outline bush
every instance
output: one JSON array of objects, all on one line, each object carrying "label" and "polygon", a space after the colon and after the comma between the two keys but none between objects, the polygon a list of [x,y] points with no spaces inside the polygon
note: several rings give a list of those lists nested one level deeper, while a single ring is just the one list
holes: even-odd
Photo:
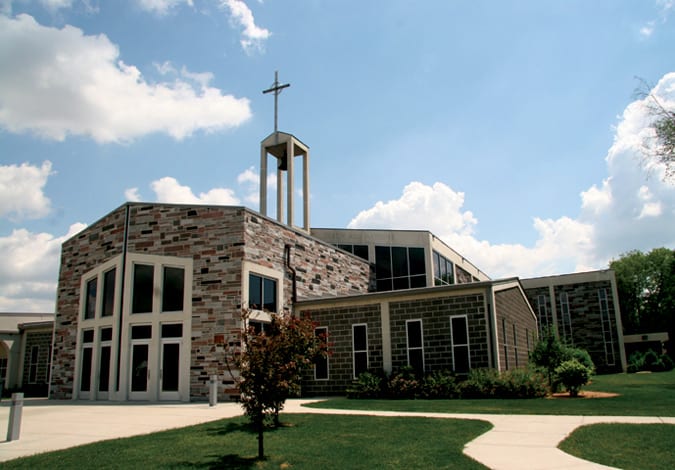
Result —
[{"label": "bush", "polygon": [[387,390],[389,398],[402,399],[413,399],[419,397],[421,390],[421,382],[416,375],[413,368],[409,366],[405,366],[390,376],[387,382]]},{"label": "bush", "polygon": [[546,396],[548,389],[545,375],[536,370],[524,368],[519,368],[506,371],[501,373],[496,384],[495,398],[540,398]]},{"label": "bush", "polygon": [[472,369],[469,374],[468,378],[464,382],[460,384],[460,390],[462,398],[484,398],[493,397],[497,389],[497,385],[499,378],[499,372],[493,369]]},{"label": "bush", "polygon": [[383,378],[375,374],[368,372],[363,372],[358,377],[351,387],[346,390],[347,396],[349,398],[378,398],[382,396],[382,390]]},{"label": "bush", "polygon": [[424,378],[421,387],[421,397],[428,399],[445,399],[458,397],[459,393],[458,386],[454,376],[450,373],[446,371],[435,371]]},{"label": "bush", "polygon": [[581,387],[589,382],[591,371],[584,365],[575,359],[562,362],[555,370],[556,376],[569,392],[571,397],[576,397]]},{"label": "bush", "polygon": [[646,352],[635,351],[629,356],[627,372],[632,373],[643,371],[649,371],[656,372],[672,370],[675,366],[671,358],[666,354],[659,355],[651,349]]},{"label": "bush", "polygon": [[570,360],[575,359],[580,363],[588,368],[591,374],[595,374],[595,366],[589,354],[586,350],[579,348],[569,347],[564,348],[564,360]]}]

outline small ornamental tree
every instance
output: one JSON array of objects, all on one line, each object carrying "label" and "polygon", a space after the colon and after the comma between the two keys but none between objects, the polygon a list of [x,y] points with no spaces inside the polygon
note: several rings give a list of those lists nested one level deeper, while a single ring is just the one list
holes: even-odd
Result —
[{"label": "small ornamental tree", "polygon": [[[326,337],[315,336],[313,322],[308,318],[297,318],[290,315],[272,314],[272,320],[266,331],[257,331],[252,327],[245,328],[227,344],[226,362],[231,375],[237,384],[242,405],[258,434],[258,459],[264,459],[264,432],[266,418],[273,416],[275,425],[279,425],[278,414],[288,397],[299,391],[302,371],[309,366],[318,358],[327,355]],[[243,324],[247,325],[250,312],[245,310],[242,315]]]},{"label": "small ornamental tree", "polygon": [[548,328],[543,331],[542,336],[530,353],[530,361],[539,367],[544,368],[547,372],[549,387],[553,387],[554,370],[561,364],[565,357],[565,348],[560,342],[551,328]]}]

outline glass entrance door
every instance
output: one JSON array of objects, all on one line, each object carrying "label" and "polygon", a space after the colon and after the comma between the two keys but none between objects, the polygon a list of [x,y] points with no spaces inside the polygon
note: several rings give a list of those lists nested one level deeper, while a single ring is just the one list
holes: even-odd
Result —
[{"label": "glass entrance door", "polygon": [[149,360],[149,345],[146,341],[145,343],[132,343],[131,356],[130,379],[130,399],[135,400],[149,400],[149,381],[150,377]]},{"label": "glass entrance door", "polygon": [[180,400],[179,390],[180,378],[180,352],[181,342],[178,340],[163,340],[161,347],[160,393],[159,400]]}]

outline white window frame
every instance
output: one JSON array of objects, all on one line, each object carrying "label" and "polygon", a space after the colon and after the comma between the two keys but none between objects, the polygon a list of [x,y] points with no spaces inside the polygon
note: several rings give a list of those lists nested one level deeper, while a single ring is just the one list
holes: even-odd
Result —
[{"label": "white window frame", "polygon": [[[368,327],[367,323],[359,323],[357,324],[352,324],[352,364],[353,378],[356,379],[359,377],[356,371],[356,353],[366,353],[366,371],[368,371],[370,364],[369,365],[368,342]],[[366,342],[365,349],[361,349],[357,350],[355,343],[355,327],[365,327],[365,338]]]},{"label": "white window frame", "polygon": [[[242,306],[249,308],[249,275],[252,274],[271,279],[276,281],[276,299],[278,314],[287,309],[283,304],[284,294],[283,283],[284,274],[268,267],[259,265],[245,260],[242,264]],[[267,323],[271,322],[271,314],[262,310],[253,309],[249,309],[249,318],[251,320]],[[243,328],[249,325],[242,325]]]},{"label": "white window frame", "polygon": [[[314,367],[314,381],[326,381],[330,380],[330,361],[328,355],[319,360],[325,360],[326,364],[326,377],[318,378],[316,372],[316,367]],[[318,330],[323,330],[325,335],[329,334],[328,333],[328,326],[318,326],[314,328],[314,333],[316,338]],[[318,333],[321,334],[323,333]]]},{"label": "white window frame", "polygon": [[[410,360],[410,350],[421,350],[422,354],[422,374],[426,371],[425,357],[424,348],[424,341],[423,322],[421,318],[416,319],[412,319],[406,320],[406,344],[407,362],[408,366],[412,367]],[[420,347],[410,347],[410,340],[408,332],[408,324],[413,322],[419,322],[420,326]]]},{"label": "white window frame", "polygon": [[[452,361],[453,371],[456,371],[455,350],[456,347],[467,347],[468,355],[467,353],[468,361],[468,370],[471,370],[471,358],[470,354],[471,350],[469,334],[468,321],[468,315],[450,315],[450,336],[452,357]],[[453,319],[457,318],[464,318],[465,330],[467,341],[465,344],[459,344],[455,343],[454,338],[454,334]]]}]

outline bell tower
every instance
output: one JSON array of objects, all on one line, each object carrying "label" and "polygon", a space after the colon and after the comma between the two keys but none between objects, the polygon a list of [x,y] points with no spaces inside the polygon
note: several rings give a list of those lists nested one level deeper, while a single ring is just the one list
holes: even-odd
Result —
[{"label": "bell tower", "polygon": [[294,227],[294,181],[295,157],[302,156],[303,189],[302,193],[303,203],[303,224],[302,229],[309,233],[310,229],[309,210],[309,148],[293,135],[278,130],[278,96],[283,89],[290,87],[290,84],[280,84],[278,78],[278,72],[275,72],[275,81],[271,87],[263,91],[264,94],[274,93],[274,132],[264,139],[261,143],[260,186],[260,211],[263,215],[267,215],[267,185],[268,159],[269,155],[276,157],[277,197],[277,220],[284,224],[284,172],[286,176],[286,225]]}]

